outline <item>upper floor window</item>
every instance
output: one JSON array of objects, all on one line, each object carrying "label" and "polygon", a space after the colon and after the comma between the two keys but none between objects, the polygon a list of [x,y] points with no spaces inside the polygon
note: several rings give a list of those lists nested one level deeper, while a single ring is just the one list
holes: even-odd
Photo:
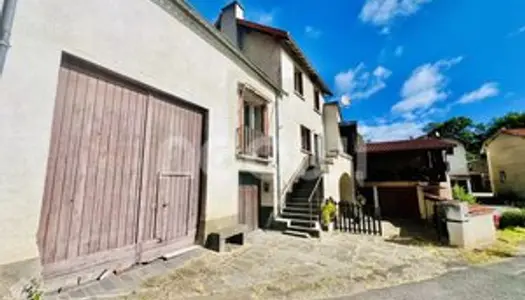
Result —
[{"label": "upper floor window", "polygon": [[294,67],[294,91],[301,95],[304,95],[303,79],[303,75],[301,71],[296,67]]},{"label": "upper floor window", "polygon": [[321,104],[320,95],[319,91],[318,90],[314,88],[314,108],[316,111],[320,111]]},{"label": "upper floor window", "polygon": [[306,127],[301,125],[300,129],[301,131],[301,149],[306,151],[311,152],[312,148],[311,137],[311,131],[307,128]]}]

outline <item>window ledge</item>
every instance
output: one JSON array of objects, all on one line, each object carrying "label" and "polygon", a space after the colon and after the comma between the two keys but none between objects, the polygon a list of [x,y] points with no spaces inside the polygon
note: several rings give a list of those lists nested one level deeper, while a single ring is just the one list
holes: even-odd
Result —
[{"label": "window ledge", "polygon": [[301,94],[297,91],[294,91],[294,94],[302,100],[305,101],[305,96]]},{"label": "window ledge", "polygon": [[272,160],[271,158],[264,158],[247,154],[237,153],[237,158],[240,159],[256,162],[260,163],[269,164],[273,161]]},{"label": "window ledge", "polygon": [[313,154],[312,151],[301,148],[301,152],[306,154],[311,155]]}]

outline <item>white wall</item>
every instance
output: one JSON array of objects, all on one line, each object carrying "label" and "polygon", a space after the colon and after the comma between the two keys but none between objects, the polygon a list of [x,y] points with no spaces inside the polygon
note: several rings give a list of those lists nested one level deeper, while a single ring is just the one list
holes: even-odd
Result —
[{"label": "white wall", "polygon": [[468,166],[466,154],[467,154],[466,150],[464,146],[461,142],[451,139],[444,139],[445,141],[450,142],[456,144],[456,146],[453,150],[453,155],[447,154],[447,160],[450,165],[450,170],[449,174],[453,176],[454,175],[468,175],[469,171]]},{"label": "white wall", "polygon": [[280,121],[281,125],[280,132],[280,142],[281,186],[284,187],[287,182],[297,169],[300,164],[302,158],[305,154],[301,150],[301,142],[300,125],[306,126],[314,133],[324,136],[323,122],[321,113],[314,111],[314,88],[312,82],[304,71],[303,74],[304,97],[298,96],[294,91],[294,63],[292,58],[286,51],[281,50],[281,65],[282,87],[288,94],[280,103]]},{"label": "white wall", "polygon": [[36,235],[43,191],[52,117],[58,73],[62,50],[201,106],[209,110],[207,216],[209,220],[237,214],[238,176],[235,154],[235,129],[237,125],[237,83],[243,80],[259,90],[269,99],[275,99],[268,87],[261,84],[247,68],[241,68],[198,35],[151,1],[137,0],[117,0],[113,1],[19,0],[12,38],[12,42],[3,76],[0,80],[0,97],[2,104],[0,115],[0,154],[0,238],[0,264],[7,263],[37,256]]},{"label": "white wall", "polygon": [[332,197],[337,203],[344,197],[341,195],[340,182],[341,176],[346,173],[351,177],[350,187],[344,190],[352,192],[352,199],[346,199],[351,201],[355,201],[355,189],[354,174],[352,168],[352,159],[349,155],[341,154],[333,158],[332,159],[333,163],[327,165],[327,172],[324,177],[324,194],[325,198]]}]

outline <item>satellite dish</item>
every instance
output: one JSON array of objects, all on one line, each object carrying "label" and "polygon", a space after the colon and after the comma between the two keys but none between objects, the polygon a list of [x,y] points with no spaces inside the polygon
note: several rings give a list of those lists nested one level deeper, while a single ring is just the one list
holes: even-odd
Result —
[{"label": "satellite dish", "polygon": [[346,95],[341,96],[340,102],[342,106],[349,106],[351,104],[351,100],[349,96],[345,94]]}]

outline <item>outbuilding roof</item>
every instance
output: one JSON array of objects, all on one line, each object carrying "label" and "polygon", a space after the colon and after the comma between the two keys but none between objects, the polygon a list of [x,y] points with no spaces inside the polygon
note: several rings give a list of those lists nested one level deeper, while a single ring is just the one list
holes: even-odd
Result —
[{"label": "outbuilding roof", "polygon": [[379,153],[394,152],[416,150],[424,150],[443,149],[447,149],[454,148],[456,145],[452,143],[438,139],[432,138],[425,139],[420,139],[406,140],[394,141],[371,143],[367,143],[366,148],[362,150],[367,153]]}]

